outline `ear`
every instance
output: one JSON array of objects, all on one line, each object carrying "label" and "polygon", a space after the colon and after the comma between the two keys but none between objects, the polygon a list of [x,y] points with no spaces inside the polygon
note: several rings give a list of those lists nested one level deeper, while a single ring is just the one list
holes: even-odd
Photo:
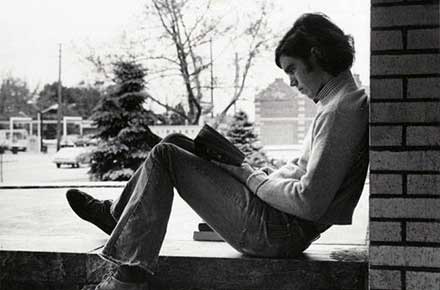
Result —
[{"label": "ear", "polygon": [[319,66],[319,61],[321,53],[317,47],[312,47],[310,50],[310,55],[308,59],[308,67],[309,71],[313,71],[315,68]]}]

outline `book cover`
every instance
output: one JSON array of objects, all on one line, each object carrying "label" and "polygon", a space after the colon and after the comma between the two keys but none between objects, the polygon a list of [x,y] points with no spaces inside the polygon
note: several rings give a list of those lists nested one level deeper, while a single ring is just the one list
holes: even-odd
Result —
[{"label": "book cover", "polygon": [[237,166],[241,166],[244,160],[245,155],[227,139],[209,125],[205,124],[200,131],[194,140],[195,144],[195,152],[198,156],[208,160],[213,160],[224,163]]}]

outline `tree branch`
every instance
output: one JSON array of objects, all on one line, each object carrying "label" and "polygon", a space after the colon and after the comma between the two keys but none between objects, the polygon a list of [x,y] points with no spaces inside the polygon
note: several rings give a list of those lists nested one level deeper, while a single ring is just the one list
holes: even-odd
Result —
[{"label": "tree branch", "polygon": [[161,106],[177,114],[185,119],[189,121],[191,121],[191,119],[185,114],[168,105],[163,103],[149,94],[148,93],[144,93],[144,96],[149,99],[150,99]]},{"label": "tree branch", "polygon": [[260,16],[255,23],[251,23],[251,24],[246,30],[251,37],[250,46],[245,65],[241,78],[241,82],[239,87],[234,96],[233,96],[228,104],[222,111],[216,119],[214,123],[214,127],[217,128],[224,119],[228,110],[235,104],[240,97],[244,89],[248,74],[250,69],[252,65],[252,62],[258,53],[259,49],[262,45],[268,41],[268,37],[255,43],[256,40],[262,32],[261,33],[262,26],[267,27],[267,24],[264,23],[264,18],[267,16],[265,2],[262,6]]}]

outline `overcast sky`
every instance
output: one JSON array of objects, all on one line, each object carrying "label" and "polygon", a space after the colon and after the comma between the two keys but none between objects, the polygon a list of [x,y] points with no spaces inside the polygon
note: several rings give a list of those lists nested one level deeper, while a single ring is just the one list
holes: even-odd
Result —
[{"label": "overcast sky", "polygon": [[58,77],[58,44],[63,42],[63,81],[67,84],[74,84],[82,79],[82,72],[78,64],[78,48],[83,44],[93,44],[110,41],[125,30],[129,31],[135,29],[135,22],[133,16],[141,8],[142,0],[128,0],[122,1],[104,0],[3,0],[0,3],[0,73],[10,72],[12,74],[26,79],[33,84],[40,81],[44,83],[56,81]]},{"label": "overcast sky", "polygon": [[[138,30],[145,0],[28,0],[0,0],[0,77],[9,74],[27,80],[32,87],[38,85],[56,81],[58,77],[58,44],[63,43],[63,83],[67,85],[74,85],[80,81],[88,78],[89,73],[88,67],[81,62],[81,53],[89,46],[98,46],[104,43],[110,44],[120,38],[122,32],[131,33]],[[354,36],[357,51],[356,60],[353,71],[360,74],[363,83],[368,83],[369,54],[369,1],[361,0],[312,0],[308,1],[286,0],[275,0],[279,14],[277,26],[287,29],[301,13],[321,11],[327,14],[335,23]],[[283,75],[275,66],[272,59],[269,59],[262,75],[263,82],[268,82]],[[212,0],[222,3],[227,6],[228,1],[224,0]],[[240,3],[252,3],[252,0],[240,0]]]}]

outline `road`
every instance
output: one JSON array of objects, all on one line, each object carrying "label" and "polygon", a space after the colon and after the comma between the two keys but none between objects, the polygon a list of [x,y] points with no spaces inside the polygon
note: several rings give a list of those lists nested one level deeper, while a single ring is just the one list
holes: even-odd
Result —
[{"label": "road", "polygon": [[87,173],[89,169],[88,165],[82,164],[80,168],[72,168],[68,166],[63,166],[59,169],[52,161],[54,152],[50,152],[46,154],[27,152],[20,152],[17,154],[12,154],[8,151],[3,154],[2,171],[3,179],[0,178],[0,185],[2,180],[5,183],[27,183],[70,182],[80,182],[89,181],[89,177]]}]

